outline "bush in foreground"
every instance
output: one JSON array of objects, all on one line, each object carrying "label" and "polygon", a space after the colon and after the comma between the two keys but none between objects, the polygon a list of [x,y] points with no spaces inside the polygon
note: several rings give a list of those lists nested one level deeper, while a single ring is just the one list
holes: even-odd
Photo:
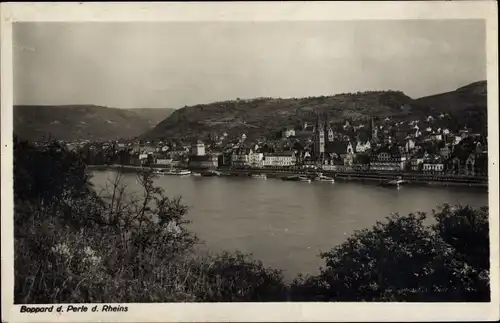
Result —
[{"label": "bush in foreground", "polygon": [[317,276],[299,277],[292,285],[292,292],[294,300],[339,301],[489,301],[489,247],[488,212],[487,208],[475,210],[467,206],[452,207],[445,205],[432,213],[436,223],[432,225],[425,225],[427,214],[421,213],[404,216],[396,214],[390,217],[383,223],[379,222],[373,228],[357,231],[342,244],[320,255],[326,263]]}]

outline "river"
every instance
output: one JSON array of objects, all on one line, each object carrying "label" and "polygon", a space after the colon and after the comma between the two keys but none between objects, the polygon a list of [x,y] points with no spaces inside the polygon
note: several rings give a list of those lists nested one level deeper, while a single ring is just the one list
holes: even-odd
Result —
[{"label": "river", "polygon": [[[357,182],[315,182],[311,183],[283,181],[275,179],[262,179],[227,177],[192,177],[162,176],[156,180],[156,184],[164,189],[169,196],[181,196],[183,203],[189,207],[187,218],[193,221],[189,226],[206,244],[209,249],[216,252],[224,250],[252,253],[255,259],[261,260],[265,265],[284,270],[285,278],[290,279],[301,273],[317,273],[323,262],[317,255],[343,242],[354,230],[368,228],[395,211],[404,214],[419,211],[430,211],[437,206],[444,203],[455,204],[468,204],[475,207],[488,205],[488,195],[486,190],[466,187],[419,187],[405,186],[400,189],[382,187],[372,184],[364,184]],[[104,186],[106,182],[114,177],[114,171],[94,171],[92,181],[97,189]],[[134,174],[125,174],[124,179],[130,191],[138,192],[140,187]]]}]

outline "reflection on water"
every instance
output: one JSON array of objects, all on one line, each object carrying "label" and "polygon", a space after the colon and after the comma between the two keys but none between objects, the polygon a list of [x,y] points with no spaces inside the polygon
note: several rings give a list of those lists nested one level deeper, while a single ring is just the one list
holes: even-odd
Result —
[{"label": "reflection on water", "polygon": [[[229,250],[238,250],[251,253],[265,264],[277,268],[283,269],[288,278],[293,277],[300,273],[315,273],[323,263],[317,256],[319,252],[328,250],[334,246],[343,242],[347,236],[355,230],[370,227],[392,213],[397,212],[404,214],[420,211],[430,211],[437,206],[444,203],[457,204],[469,204],[476,207],[489,204],[486,190],[463,187],[416,187],[406,186],[400,189],[382,187],[372,184],[364,184],[353,182],[339,182],[335,183],[319,182],[312,183],[227,177],[189,177],[163,176],[156,180],[156,184],[164,188],[167,194],[173,196],[182,196],[183,201],[189,208],[188,218],[194,222],[189,227],[205,242],[207,247],[214,251]],[[95,172],[93,180],[96,188],[103,186],[107,179],[114,177],[113,172]],[[140,187],[134,174],[126,174],[123,179],[129,186],[130,191],[138,191]]]}]

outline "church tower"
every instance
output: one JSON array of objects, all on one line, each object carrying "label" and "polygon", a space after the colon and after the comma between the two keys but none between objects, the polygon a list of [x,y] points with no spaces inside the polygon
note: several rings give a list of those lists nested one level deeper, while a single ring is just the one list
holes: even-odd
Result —
[{"label": "church tower", "polygon": [[315,151],[315,156],[319,161],[323,158],[325,150],[325,124],[323,120],[321,120],[319,115],[317,115],[316,125],[315,130],[315,138],[314,142],[315,146],[314,153]]},{"label": "church tower", "polygon": [[327,134],[328,138],[328,142],[333,142],[334,140],[334,133],[332,128],[329,122],[329,120],[327,116],[325,118],[326,121],[325,126],[325,133]]},{"label": "church tower", "polygon": [[377,128],[375,124],[374,118],[371,118],[371,141],[373,142],[377,142],[378,140],[378,135]]}]

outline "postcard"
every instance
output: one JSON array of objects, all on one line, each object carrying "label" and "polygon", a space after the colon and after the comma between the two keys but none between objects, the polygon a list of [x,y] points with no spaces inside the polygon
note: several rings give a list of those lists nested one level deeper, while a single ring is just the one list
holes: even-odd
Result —
[{"label": "postcard", "polygon": [[2,313],[3,322],[232,322],[431,321],[499,320],[498,23],[495,1],[442,1],[353,2],[6,3],[1,5]]}]

